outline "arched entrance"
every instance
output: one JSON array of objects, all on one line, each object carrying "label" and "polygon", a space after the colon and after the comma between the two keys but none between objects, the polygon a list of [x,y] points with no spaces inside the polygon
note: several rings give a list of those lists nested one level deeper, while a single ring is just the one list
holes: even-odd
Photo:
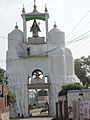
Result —
[{"label": "arched entrance", "polygon": [[32,72],[31,76],[28,77],[28,86],[27,84],[28,88],[28,96],[29,104],[28,102],[29,108],[28,106],[29,115],[30,117],[35,116],[49,116],[49,95],[48,93],[50,85],[48,78],[48,76],[44,75],[42,71],[38,69],[36,69]]}]

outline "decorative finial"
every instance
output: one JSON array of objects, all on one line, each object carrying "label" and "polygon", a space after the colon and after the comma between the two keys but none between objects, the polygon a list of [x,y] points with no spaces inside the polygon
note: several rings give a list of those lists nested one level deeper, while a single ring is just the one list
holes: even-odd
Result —
[{"label": "decorative finial", "polygon": [[34,0],[34,7],[33,5],[34,9],[33,12],[37,12],[36,8],[37,8],[36,4],[36,0]]},{"label": "decorative finial", "polygon": [[54,22],[54,28],[57,28],[56,22]]},{"label": "decorative finial", "polygon": [[47,5],[46,3],[45,5],[45,13],[47,13],[48,12]]},{"label": "decorative finial", "polygon": [[16,29],[18,29],[17,22],[15,28]]},{"label": "decorative finial", "polygon": [[36,5],[36,0],[34,0],[34,5]]},{"label": "decorative finial", "polygon": [[23,3],[22,13],[25,13],[25,10],[24,5]]}]

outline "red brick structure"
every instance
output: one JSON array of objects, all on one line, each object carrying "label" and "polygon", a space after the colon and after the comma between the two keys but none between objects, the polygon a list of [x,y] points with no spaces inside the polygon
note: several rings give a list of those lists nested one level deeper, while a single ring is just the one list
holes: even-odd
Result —
[{"label": "red brick structure", "polygon": [[7,100],[8,92],[8,87],[5,85],[0,84],[0,120],[3,120],[4,118],[4,116],[7,116],[10,117],[7,115],[4,114],[9,114],[9,108],[7,104]]}]

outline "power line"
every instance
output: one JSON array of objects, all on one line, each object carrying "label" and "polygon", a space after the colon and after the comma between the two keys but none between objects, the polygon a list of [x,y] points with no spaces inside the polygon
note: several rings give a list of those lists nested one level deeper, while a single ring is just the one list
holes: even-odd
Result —
[{"label": "power line", "polygon": [[[89,37],[90,34],[86,34],[89,33],[90,31],[88,31],[77,37],[78,37],[70,41],[66,42],[66,45],[69,45],[74,43],[83,40],[83,39],[87,39]],[[35,54],[31,56],[32,58],[33,56],[41,56],[41,55],[44,55],[46,54],[53,51],[56,50],[59,45],[57,46],[54,49],[51,50],[47,50],[46,52],[45,51],[38,54]],[[7,60],[5,61],[5,60],[0,60],[0,63],[3,63],[3,62],[12,62],[13,61],[21,60],[22,58],[16,58],[17,59]],[[63,44],[63,46],[65,45],[63,42],[59,44]],[[6,37],[2,37],[3,38],[7,39]],[[56,43],[53,43],[53,44],[56,44]],[[1,36],[0,36],[1,37]],[[47,46],[48,47],[48,46]],[[20,56],[19,56],[20,57]]]},{"label": "power line", "polygon": [[74,39],[67,42],[68,43],[75,40],[76,39],[77,39],[85,35],[90,32],[90,31],[88,31],[79,36],[75,38]]},{"label": "power line", "polygon": [[[89,41],[88,44],[85,45],[85,43],[84,42],[87,42],[87,41],[85,41],[83,42],[84,44],[83,45],[81,45],[82,44],[82,42],[78,44],[78,48],[76,43],[76,46],[73,47],[73,53],[74,55],[76,54],[76,57],[79,53],[82,52],[83,50],[85,50],[85,47],[87,49],[87,46],[86,45],[88,45],[89,46]],[[89,38],[90,36],[84,37],[84,38],[81,38],[85,40],[86,39],[89,40],[89,39],[86,38]],[[81,41],[81,39],[79,40],[74,41],[75,43]],[[74,48],[75,47],[75,49]],[[72,44],[72,43],[71,43]],[[81,46],[81,47],[80,47]],[[76,52],[77,51],[77,52]]]},{"label": "power line", "polygon": [[66,40],[68,41],[69,39],[73,39],[71,38],[77,36],[77,33],[79,35],[83,29],[84,30],[88,25],[89,27],[90,22],[88,22],[83,26],[76,32],[70,37]]},{"label": "power line", "polygon": [[[90,32],[90,31],[88,31],[79,36],[76,38],[75,39],[77,39],[82,36]],[[4,37],[4,36],[0,36],[0,38],[3,38],[3,39],[14,40],[14,39],[9,39],[10,38]],[[52,44],[56,44],[56,43],[52,43]],[[66,42],[69,43],[70,41]],[[17,42],[18,40],[16,40]],[[73,39],[73,40],[75,40]],[[63,42],[62,43],[63,44]],[[28,40],[28,39],[27,39]],[[72,40],[71,41],[72,41]],[[61,44],[61,43],[60,44]]]},{"label": "power line", "polygon": [[67,45],[71,44],[75,42],[77,42],[81,40],[89,38],[90,36],[89,37],[90,33],[89,35],[83,36],[83,37],[78,39],[74,39],[66,43]]},{"label": "power line", "polygon": [[[74,40],[76,39],[69,41],[69,44],[68,42],[65,44],[69,45],[76,42],[80,41],[84,39],[86,39],[90,36],[85,36],[79,39],[78,39]],[[45,52],[43,52],[39,54],[35,54],[30,57],[37,56],[39,56],[53,51],[56,50],[59,45],[58,46],[51,50],[49,50]],[[10,62],[20,60],[23,58],[15,58],[17,59],[7,60],[9,61],[1,60],[0,61],[1,63],[6,62]]]},{"label": "power line", "polygon": [[[86,41],[78,45],[78,49],[77,46],[75,47],[76,49],[73,51],[73,53],[78,54],[79,51],[83,51],[84,48],[87,48],[87,46],[89,46],[90,42],[88,41],[88,44],[87,44],[87,41]],[[88,39],[89,40],[89,39]],[[82,48],[83,48],[83,49]]]},{"label": "power line", "polygon": [[86,13],[75,26],[67,35],[66,38],[69,37],[69,36],[80,24],[90,12],[90,11],[89,9]]},{"label": "power line", "polygon": [[[52,52],[53,51],[57,49],[57,47],[53,49],[49,51],[48,51],[38,54],[32,56],[30,57],[36,56],[40,56],[46,53]],[[86,39],[90,36],[84,36],[84,37],[75,41],[71,41],[73,42],[66,44],[69,45],[76,42],[83,40],[81,39]],[[16,58],[18,59],[14,59],[6,61],[4,60],[0,60],[0,63],[7,62],[15,61],[20,60],[22,59],[20,58]]]}]

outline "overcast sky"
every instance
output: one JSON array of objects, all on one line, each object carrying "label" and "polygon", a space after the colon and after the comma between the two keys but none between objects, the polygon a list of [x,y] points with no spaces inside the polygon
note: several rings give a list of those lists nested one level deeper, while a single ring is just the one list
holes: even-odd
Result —
[{"label": "overcast sky", "polygon": [[[90,55],[90,0],[37,0],[37,7],[38,11],[43,12],[44,12],[44,7],[46,2],[47,3],[48,11],[50,16],[49,23],[49,30],[53,28],[53,25],[56,20],[57,25],[59,29],[65,32],[66,36],[66,43],[74,39],[78,41],[78,42],[73,43],[71,44],[67,44],[67,47],[70,48],[73,54],[74,60],[75,58],[79,58],[82,56],[86,56]],[[1,67],[5,69],[6,52],[7,48],[7,39],[1,37],[5,37],[7,38],[9,32],[10,33],[14,28],[17,21],[19,28],[20,29],[22,30],[22,20],[21,13],[23,5],[24,4],[27,13],[28,12],[32,12],[33,8],[33,0],[0,0],[0,68]],[[77,40],[81,39],[80,41]],[[82,34],[84,36],[81,36]],[[81,37],[79,38],[80,35]],[[84,34],[85,33],[87,34]],[[78,39],[75,39],[76,38]]]}]

